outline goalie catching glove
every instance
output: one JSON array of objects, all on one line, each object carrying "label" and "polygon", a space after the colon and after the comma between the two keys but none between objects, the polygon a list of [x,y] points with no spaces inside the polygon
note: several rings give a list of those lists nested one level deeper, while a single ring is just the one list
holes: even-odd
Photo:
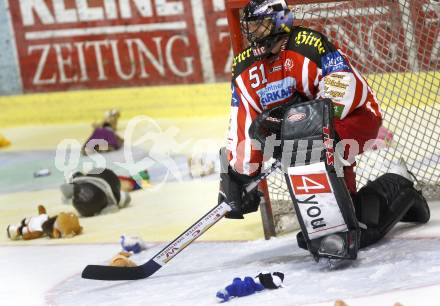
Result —
[{"label": "goalie catching glove", "polygon": [[[243,214],[245,214],[257,211],[263,194],[256,188],[248,192],[245,189],[248,184],[252,181],[252,177],[235,172],[228,164],[227,171],[221,171],[220,178],[220,187],[218,199],[219,204],[223,202],[227,203],[232,209],[225,216],[226,218],[235,219],[244,219]],[[227,156],[224,154],[225,148],[221,148],[221,156]]]}]

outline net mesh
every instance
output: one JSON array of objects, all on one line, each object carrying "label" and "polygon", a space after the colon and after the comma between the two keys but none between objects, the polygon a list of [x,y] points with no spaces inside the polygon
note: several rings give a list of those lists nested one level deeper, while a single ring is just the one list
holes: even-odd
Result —
[{"label": "net mesh", "polygon": [[[405,161],[409,169],[418,180],[418,185],[428,199],[440,199],[440,147],[438,143],[440,139],[440,103],[439,99],[440,77],[440,1],[404,0],[395,1],[387,0],[372,1],[368,0],[356,1],[340,1],[292,6],[295,12],[296,23],[323,32],[346,53],[354,65],[368,80],[369,84],[374,90],[382,108],[388,139],[382,149],[368,152],[358,156],[356,170],[358,188],[387,171],[391,165],[401,159]],[[283,176],[280,172],[268,179],[270,199],[274,207],[290,199]]]}]

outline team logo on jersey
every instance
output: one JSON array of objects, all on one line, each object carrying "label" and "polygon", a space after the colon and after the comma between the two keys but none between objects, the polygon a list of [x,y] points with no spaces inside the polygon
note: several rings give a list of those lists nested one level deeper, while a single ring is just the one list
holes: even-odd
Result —
[{"label": "team logo on jersey", "polygon": [[232,94],[231,101],[231,106],[234,107],[238,107],[239,105],[239,99],[238,95],[236,91],[236,88],[233,84],[231,87]]},{"label": "team logo on jersey", "polygon": [[260,97],[260,101],[264,108],[272,104],[285,100],[293,95],[294,88],[296,88],[296,81],[293,77],[288,77],[276,82],[269,83],[263,88],[257,91],[257,95]]},{"label": "team logo on jersey", "polygon": [[341,54],[337,51],[335,51],[324,56],[321,60],[322,68],[322,72],[324,76],[330,74],[334,72],[349,71],[351,71],[351,69],[348,65],[348,64]]},{"label": "team logo on jersey", "polygon": [[303,120],[308,116],[304,113],[300,113],[294,112],[296,113],[293,113],[287,117],[288,120],[292,122],[298,122]]},{"label": "team logo on jersey", "polygon": [[285,70],[290,72],[293,68],[294,67],[294,63],[293,63],[292,59],[289,58],[285,61],[284,66]]}]

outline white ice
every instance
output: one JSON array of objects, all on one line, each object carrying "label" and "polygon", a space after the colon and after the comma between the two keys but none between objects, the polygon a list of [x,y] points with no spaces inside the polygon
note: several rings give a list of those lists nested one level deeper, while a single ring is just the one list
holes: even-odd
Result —
[{"label": "white ice", "polygon": [[[67,306],[90,305],[219,305],[215,298],[215,293],[230,283],[234,277],[254,276],[261,271],[280,271],[285,273],[285,288],[260,293],[230,301],[226,305],[333,305],[336,299],[343,299],[349,306],[394,305],[397,301],[406,306],[439,306],[440,292],[440,202],[431,202],[432,219],[428,225],[417,226],[401,223],[382,242],[359,253],[359,258],[349,266],[336,270],[329,270],[325,263],[315,263],[308,253],[297,247],[294,234],[265,241],[261,240],[245,242],[202,242],[192,244],[150,278],[137,281],[107,282],[81,279],[80,272],[88,264],[106,264],[105,259],[120,250],[119,244],[94,244],[50,246],[1,247],[0,272],[2,283],[0,287],[0,305],[58,305]],[[138,263],[145,262],[163,247],[165,242],[132,257]]]}]

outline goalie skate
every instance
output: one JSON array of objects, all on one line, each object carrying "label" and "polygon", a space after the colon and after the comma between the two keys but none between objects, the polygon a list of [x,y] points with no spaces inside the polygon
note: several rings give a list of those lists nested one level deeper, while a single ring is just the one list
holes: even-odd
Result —
[{"label": "goalie skate", "polygon": [[345,242],[340,235],[334,234],[333,234],[323,238],[320,243],[320,247],[318,251],[318,255],[322,257],[326,257],[327,256],[332,257],[336,257],[338,258],[343,257],[347,254],[346,249],[346,244]]},{"label": "goalie skate", "polygon": [[339,259],[356,259],[359,247],[360,233],[361,232],[353,230],[346,232],[332,234],[324,237],[320,241],[320,245],[316,255],[318,262],[320,258]]}]

